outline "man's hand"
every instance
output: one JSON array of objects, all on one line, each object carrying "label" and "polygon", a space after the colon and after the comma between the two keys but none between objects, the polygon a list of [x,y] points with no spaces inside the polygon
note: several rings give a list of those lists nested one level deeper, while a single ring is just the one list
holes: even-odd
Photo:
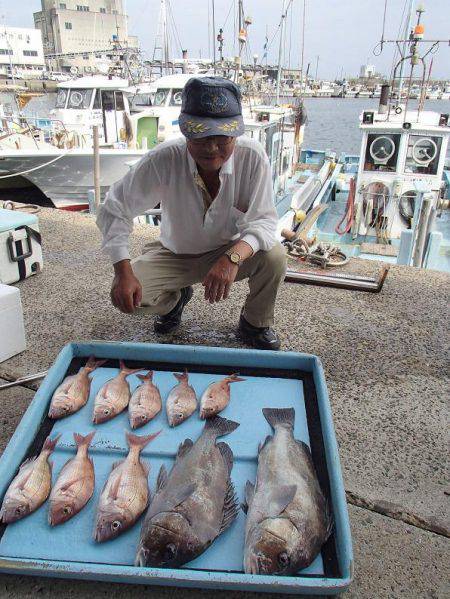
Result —
[{"label": "man's hand", "polygon": [[209,271],[202,283],[205,288],[205,299],[211,303],[218,302],[222,299],[228,299],[230,288],[236,277],[239,269],[238,265],[232,263],[227,256],[221,256]]},{"label": "man's hand", "polygon": [[115,274],[111,289],[111,299],[114,306],[124,313],[133,313],[140,304],[142,299],[142,288],[140,283],[134,274],[130,264],[129,260],[124,260],[114,264]]}]

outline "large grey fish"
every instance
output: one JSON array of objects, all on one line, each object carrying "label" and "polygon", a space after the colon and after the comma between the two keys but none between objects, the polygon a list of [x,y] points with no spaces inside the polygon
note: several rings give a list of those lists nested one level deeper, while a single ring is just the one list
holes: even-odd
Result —
[{"label": "large grey fish", "polygon": [[49,502],[50,506],[48,520],[50,525],[53,526],[63,523],[69,520],[83,508],[92,496],[95,485],[95,479],[94,466],[92,461],[88,454],[88,448],[96,432],[92,432],[85,436],[77,433],[73,434],[75,442],[78,448],[75,456],[65,463],[59,474],[50,494]]},{"label": "large grey fish", "polygon": [[173,427],[178,425],[191,416],[197,408],[197,399],[195,391],[192,386],[189,385],[189,377],[187,371],[181,374],[173,373],[176,378],[179,382],[170,392],[166,402],[166,409],[168,421],[170,426]]},{"label": "large grey fish", "polygon": [[52,440],[49,436],[45,441],[41,452],[37,457],[26,460],[21,466],[19,472],[11,483],[5,495],[0,512],[0,522],[7,524],[14,522],[33,512],[43,504],[49,495],[51,487],[51,464],[48,458],[53,451],[60,436],[60,434]]},{"label": "large grey fish", "polygon": [[316,474],[310,450],[306,444],[295,439],[293,432],[296,411],[292,408],[278,409],[266,408],[262,412],[274,431],[274,436],[268,436],[259,451],[256,485],[248,481],[246,485],[246,504],[244,511],[248,509],[245,534],[244,567],[247,574],[268,574],[291,575],[308,566],[312,562],[331,533],[332,523],[326,500],[321,490]]},{"label": "large grey fish", "polygon": [[217,537],[231,525],[238,513],[238,507],[234,489],[230,476],[233,464],[233,453],[227,444],[222,442],[216,443],[216,438],[227,434],[239,427],[238,423],[217,416],[207,421],[202,433],[194,444],[189,438],[180,445],[175,462],[168,475],[163,465],[158,476],[156,493],[149,507],[143,524],[135,562],[139,566],[168,567],[178,567],[192,560],[206,550]]},{"label": "large grey fish", "polygon": [[129,384],[126,377],[143,369],[131,369],[127,368],[122,360],[120,360],[120,372],[113,379],[108,381],[101,387],[96,396],[94,405],[93,422],[99,424],[110,420],[123,411],[128,405],[131,394]]},{"label": "large grey fish", "polygon": [[59,419],[72,414],[76,412],[87,403],[89,397],[91,382],[89,374],[107,361],[105,360],[96,360],[94,356],[91,356],[84,367],[75,375],[71,375],[65,378],[55,391],[51,400],[48,417],[52,419]]},{"label": "large grey fish", "polygon": [[153,382],[153,372],[149,371],[146,375],[136,375],[144,383],[137,387],[131,397],[129,404],[129,418],[131,427],[135,429],[144,425],[156,416],[162,410],[162,402],[160,392],[158,388]]},{"label": "large grey fish", "polygon": [[99,500],[94,530],[94,540],[101,542],[114,538],[132,526],[144,511],[148,504],[150,495],[148,485],[149,466],[140,461],[140,453],[144,447],[160,433],[160,432],[146,436],[139,436],[126,432],[126,437],[129,448],[129,453],[125,459],[114,464],[111,472],[104,486]]},{"label": "large grey fish", "polygon": [[214,416],[223,410],[230,403],[230,383],[244,381],[246,380],[236,374],[232,374],[219,381],[214,382],[209,385],[201,397],[200,406],[200,418],[203,419],[209,418]]}]

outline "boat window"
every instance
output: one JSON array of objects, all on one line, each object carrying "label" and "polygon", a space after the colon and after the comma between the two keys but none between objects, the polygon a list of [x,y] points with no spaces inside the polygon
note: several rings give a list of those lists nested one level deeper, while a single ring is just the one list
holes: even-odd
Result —
[{"label": "boat window", "polygon": [[173,89],[171,94],[170,105],[171,106],[181,106],[182,100],[182,89]]},{"label": "boat window", "polygon": [[93,109],[102,109],[101,100],[100,90],[96,90],[95,95],[93,107]]},{"label": "boat window", "polygon": [[409,136],[405,168],[405,172],[421,174],[436,175],[438,167],[442,141],[442,137],[436,136],[414,135]]},{"label": "boat window", "polygon": [[120,111],[124,111],[125,109],[124,101],[123,97],[123,93],[120,91],[116,91],[115,94],[116,106],[116,110]]},{"label": "boat window", "polygon": [[103,109],[105,111],[112,111],[115,109],[114,98],[114,91],[110,90],[104,90],[101,92]]},{"label": "boat window", "polygon": [[368,135],[364,167],[364,171],[372,171],[395,172],[396,170],[399,147],[401,134],[375,133]]},{"label": "boat window", "polygon": [[55,107],[58,108],[65,108],[68,94],[68,90],[66,89],[60,89],[57,94]]},{"label": "boat window", "polygon": [[74,109],[89,109],[93,91],[92,89],[77,89],[75,90],[70,90],[69,96],[68,103],[67,107]]},{"label": "boat window", "polygon": [[138,106],[150,106],[152,105],[151,98],[150,94],[140,93],[142,94],[136,94],[134,97],[133,101],[133,105]]},{"label": "boat window", "polygon": [[168,96],[169,90],[167,89],[158,89],[156,92],[154,99],[154,105],[157,106],[164,106],[166,102],[166,100]]}]

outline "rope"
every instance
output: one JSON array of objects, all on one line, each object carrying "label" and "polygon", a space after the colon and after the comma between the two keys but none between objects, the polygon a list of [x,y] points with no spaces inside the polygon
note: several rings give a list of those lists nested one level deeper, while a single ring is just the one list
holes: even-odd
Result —
[{"label": "rope", "polygon": [[48,162],[24,171],[17,173],[6,175],[2,175],[1,174],[0,179],[4,179],[9,178],[21,176],[35,171],[45,167],[55,162],[68,154],[72,150],[69,150],[64,153],[51,160]]},{"label": "rope", "polygon": [[14,211],[15,210],[23,211],[31,214],[38,213],[41,209],[41,207],[37,205],[31,204],[20,204],[20,207],[17,207],[15,203],[9,200],[4,202],[3,203],[2,205],[3,209]]},{"label": "rope", "polygon": [[[348,198],[345,212],[341,220],[335,228],[335,232],[340,235],[344,235],[350,231],[354,221],[354,204],[356,188],[356,183],[354,178],[350,178],[350,186]],[[342,230],[341,226],[347,218],[347,222]]]}]

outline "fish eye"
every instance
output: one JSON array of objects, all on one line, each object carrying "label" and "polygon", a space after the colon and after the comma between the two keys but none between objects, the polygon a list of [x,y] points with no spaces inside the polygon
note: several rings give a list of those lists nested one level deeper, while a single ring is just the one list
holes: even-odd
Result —
[{"label": "fish eye", "polygon": [[20,506],[16,508],[15,511],[16,514],[20,515],[22,511],[22,506]]},{"label": "fish eye", "polygon": [[66,515],[70,515],[72,513],[72,509],[71,506],[65,506],[63,509],[63,513]]},{"label": "fish eye", "polygon": [[141,415],[140,419],[141,417],[141,420],[145,420],[146,418],[146,416],[145,415]]},{"label": "fish eye", "polygon": [[111,412],[110,411],[109,409],[104,409],[104,414],[107,415]]},{"label": "fish eye", "polygon": [[278,555],[278,561],[280,566],[285,567],[289,565],[290,561],[289,555],[285,552],[283,552]]},{"label": "fish eye", "polygon": [[177,417],[181,419],[183,416],[182,412],[181,414],[180,412],[178,415],[179,416]]},{"label": "fish eye", "polygon": [[176,546],[172,543],[171,543],[166,546],[165,550],[164,555],[165,560],[170,560],[176,555],[177,551],[177,550]]},{"label": "fish eye", "polygon": [[111,527],[113,531],[116,531],[120,529],[122,525],[122,523],[120,521],[116,520],[112,522]]}]

